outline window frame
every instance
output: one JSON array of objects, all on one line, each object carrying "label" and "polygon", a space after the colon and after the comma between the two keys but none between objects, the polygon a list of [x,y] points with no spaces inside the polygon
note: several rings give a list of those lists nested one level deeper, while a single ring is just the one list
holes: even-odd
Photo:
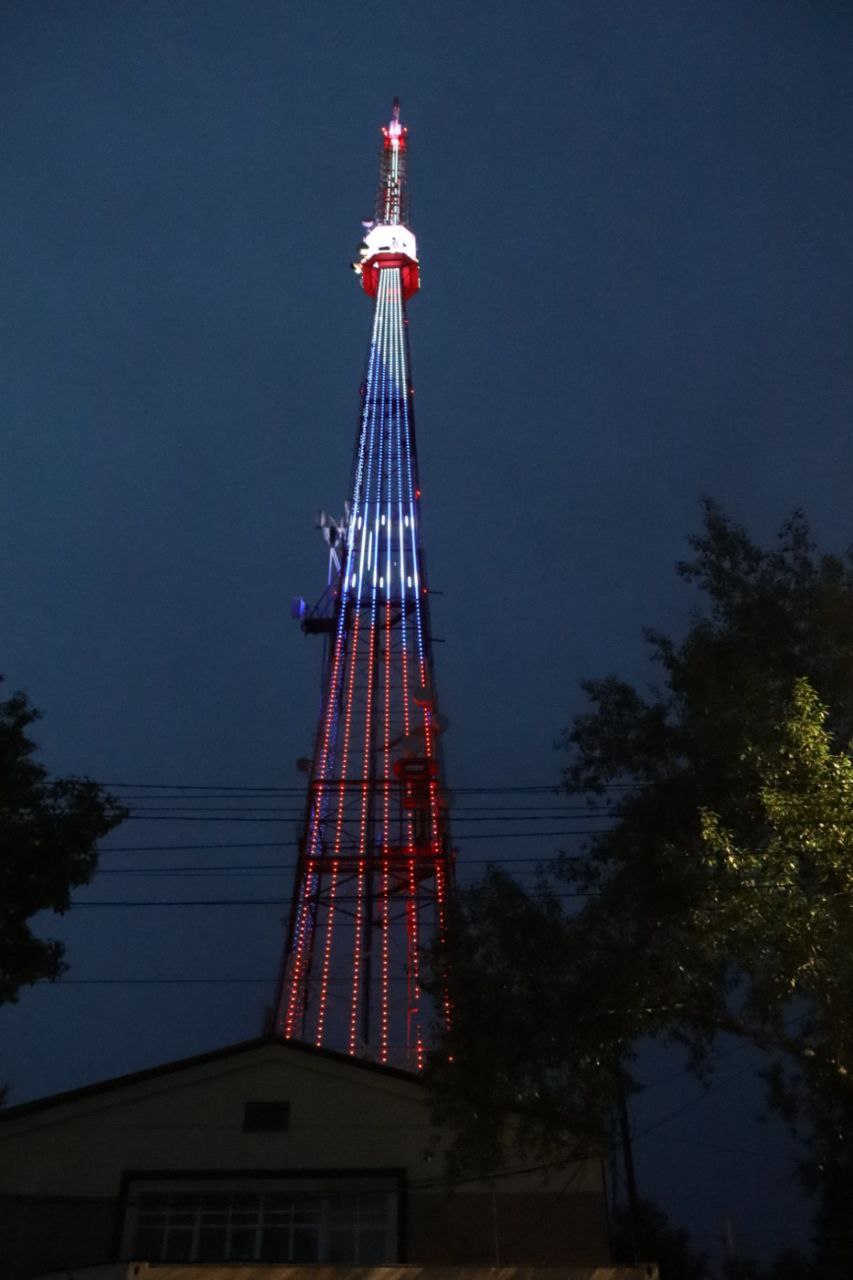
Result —
[{"label": "window frame", "polygon": [[[391,1218],[387,1228],[389,1249],[395,1256],[388,1259],[385,1266],[406,1262],[406,1171],[402,1167],[368,1169],[331,1168],[315,1169],[221,1169],[127,1170],[122,1174],[115,1227],[113,1254],[114,1261],[134,1261],[134,1244],[138,1227],[137,1196],[159,1192],[194,1195],[217,1192],[244,1194],[261,1194],[265,1192],[333,1191],[343,1195],[371,1191],[384,1192],[390,1196]],[[321,1261],[318,1265],[357,1265],[353,1263],[330,1263]]]}]

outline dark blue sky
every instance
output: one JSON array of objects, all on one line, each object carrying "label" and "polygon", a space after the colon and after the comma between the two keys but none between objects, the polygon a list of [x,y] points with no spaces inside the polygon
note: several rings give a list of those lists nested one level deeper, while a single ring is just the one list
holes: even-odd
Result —
[{"label": "dark blue sky", "polygon": [[[853,15],[847,4],[753,0],[388,4],[248,2],[17,2],[0,11],[0,394],[2,398],[2,671],[47,712],[38,734],[49,767],[115,781],[296,785],[295,758],[311,750],[319,655],[288,618],[291,594],[318,595],[326,573],[313,512],[341,509],[347,486],[370,310],[347,266],[372,203],[379,127],[396,92],[411,130],[413,215],[423,266],[423,292],[410,309],[426,542],[434,601],[450,782],[457,787],[552,783],[560,765],[552,744],[581,703],[578,680],[611,672],[651,680],[640,627],[683,627],[692,600],[671,572],[708,492],[764,539],[797,504],[806,507],[821,545],[839,550],[851,541],[851,420]],[[80,986],[37,989],[0,1014],[0,1072],[15,1100],[254,1034],[268,993],[264,986]],[[780,1138],[742,1126],[753,1105],[754,1075],[734,1057],[719,1070],[734,1080],[637,1147],[641,1176],[678,1217],[710,1237],[730,1213],[739,1242],[763,1251],[776,1233],[772,1200],[790,1168],[774,1159]],[[78,910],[63,926],[74,978],[275,974],[282,937],[277,907],[240,910]],[[209,880],[102,878],[85,898],[288,895],[290,877]],[[230,828],[130,822],[114,845],[229,838]],[[695,1093],[661,1063],[637,1121],[642,1129]],[[263,829],[248,839],[292,839],[290,821]],[[786,1239],[803,1230],[788,1194]]]}]

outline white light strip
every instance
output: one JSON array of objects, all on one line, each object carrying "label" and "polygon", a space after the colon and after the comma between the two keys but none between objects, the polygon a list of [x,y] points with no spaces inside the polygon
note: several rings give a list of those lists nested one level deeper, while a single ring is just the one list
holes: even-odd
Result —
[{"label": "white light strip", "polygon": [[365,401],[362,412],[358,459],[353,487],[351,519],[348,534],[348,550],[351,557],[357,530],[361,528],[360,499],[366,449],[368,415],[370,411],[369,389],[373,379],[382,309],[378,298],[374,312],[370,349],[365,386]]},{"label": "white light strip", "polygon": [[402,394],[401,399],[405,436],[407,497],[409,509],[409,526],[412,560],[412,572],[415,612],[416,633],[419,663],[423,674],[425,660],[421,611],[420,584],[417,553],[415,506],[412,445],[409,418],[409,371],[407,365],[407,354],[403,321],[403,311],[401,306],[395,320],[396,335],[402,373]]},{"label": "white light strip", "polygon": [[[385,514],[383,516],[386,549],[385,564],[385,586],[386,604],[391,600],[392,554],[392,491],[394,464],[394,423],[398,414],[398,396],[393,393],[390,407],[387,426],[388,452],[388,460],[386,465],[387,479]],[[391,274],[395,277],[399,278],[399,271],[395,269]],[[392,283],[392,288],[399,288],[398,283]],[[394,388],[392,368],[392,392]]]},{"label": "white light strip", "polygon": [[[406,612],[405,608],[406,578],[405,547],[403,501],[402,450],[402,403],[399,399],[396,423],[397,465],[397,512],[399,543],[399,565],[402,642],[405,651],[406,642]],[[402,385],[405,395],[405,367],[398,347],[398,356],[400,371],[398,385]]]},{"label": "white light strip", "polygon": [[[369,516],[369,491],[373,461],[373,446],[376,417],[377,398],[375,384],[377,371],[375,360],[372,359],[366,389],[367,402],[364,413],[369,413],[370,424],[367,451],[367,475],[364,483],[362,504],[364,515],[358,520],[361,537],[359,552],[359,561],[357,595],[357,606],[361,605],[366,542],[364,534]],[[384,339],[384,331],[387,320],[386,293],[383,271],[380,276],[376,307],[376,341],[373,354],[378,356],[381,365]]]}]

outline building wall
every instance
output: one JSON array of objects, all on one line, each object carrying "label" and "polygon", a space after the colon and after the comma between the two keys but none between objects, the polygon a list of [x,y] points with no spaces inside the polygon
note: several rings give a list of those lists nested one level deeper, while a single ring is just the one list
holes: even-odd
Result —
[{"label": "building wall", "polygon": [[[442,1139],[432,1129],[422,1084],[413,1080],[273,1044],[44,1107],[0,1119],[0,1280],[19,1280],[53,1270],[114,1260],[125,1176],[130,1173],[267,1171],[287,1175],[312,1171],[395,1170],[405,1186],[401,1260],[422,1263],[603,1263],[608,1257],[598,1161],[585,1161],[554,1174],[551,1183],[530,1172],[500,1177],[492,1188],[466,1182],[448,1194],[440,1179]],[[289,1101],[290,1123],[287,1132],[243,1132],[243,1110],[246,1100]]]},{"label": "building wall", "polygon": [[0,1195],[0,1277],[4,1280],[26,1280],[30,1277],[111,1260],[118,1202],[114,1199],[82,1199],[71,1196],[43,1198]]},{"label": "building wall", "polygon": [[543,1267],[565,1265],[599,1265],[609,1259],[603,1196],[595,1193],[565,1193],[559,1180],[550,1191],[491,1194],[487,1191],[410,1197],[407,1261],[431,1265],[519,1265]]}]

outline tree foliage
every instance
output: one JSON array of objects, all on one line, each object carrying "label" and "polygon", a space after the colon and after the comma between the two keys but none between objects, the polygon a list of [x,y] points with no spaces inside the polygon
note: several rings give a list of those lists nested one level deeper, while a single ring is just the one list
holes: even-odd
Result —
[{"label": "tree foliage", "polygon": [[660,1208],[651,1201],[641,1200],[638,1207],[637,1221],[633,1222],[626,1208],[617,1210],[612,1223],[612,1249],[614,1262],[632,1266],[636,1259],[645,1260],[653,1259],[658,1265],[660,1280],[710,1280],[709,1258],[707,1254],[693,1248],[688,1231],[672,1225]]},{"label": "tree foliage", "polygon": [[454,948],[445,964],[456,1011],[445,1055],[433,1067],[438,1111],[457,1126],[459,1159],[476,1159],[491,1125],[492,1139],[512,1106],[521,1109],[529,1141],[551,1151],[578,1134],[595,1141],[611,1101],[616,1060],[630,1066],[632,1046],[644,1035],[682,1044],[700,1076],[710,1069],[712,1044],[721,1033],[735,1034],[766,1052],[768,1097],[789,1119],[803,1119],[813,1136],[811,1170],[819,1175],[840,1159],[839,1133],[850,1132],[853,1037],[853,769],[847,752],[853,729],[853,559],[817,554],[800,513],[784,524],[776,546],[763,550],[709,501],[701,534],[691,539],[693,558],[677,567],[681,577],[699,591],[700,603],[681,642],[653,630],[646,636],[663,681],[648,694],[613,676],[584,683],[590,705],[565,734],[565,787],[570,793],[605,797],[611,820],[578,854],[562,856],[555,886],[576,895],[581,909],[562,911],[552,882],[530,895],[495,869],[463,899]]},{"label": "tree foliage", "polygon": [[845,753],[833,754],[826,727],[827,711],[805,679],[796,681],[790,713],[771,748],[753,752],[764,828],[760,842],[740,841],[713,813],[703,812],[701,822],[710,892],[691,912],[696,935],[707,938],[721,968],[728,970],[732,986],[740,980],[737,1003],[741,1028],[759,1044],[791,1059],[821,1094],[849,1093],[853,1071],[853,892],[853,763]]},{"label": "tree foliage", "polygon": [[89,882],[97,866],[97,843],[125,817],[124,809],[95,782],[72,777],[50,778],[45,768],[34,759],[35,746],[28,731],[39,715],[22,692],[0,702],[0,946],[0,1004],[16,1000],[21,987],[43,979],[56,979],[65,969],[63,943],[34,934],[30,922],[37,913],[46,910],[62,913],[69,909],[71,890]]}]

